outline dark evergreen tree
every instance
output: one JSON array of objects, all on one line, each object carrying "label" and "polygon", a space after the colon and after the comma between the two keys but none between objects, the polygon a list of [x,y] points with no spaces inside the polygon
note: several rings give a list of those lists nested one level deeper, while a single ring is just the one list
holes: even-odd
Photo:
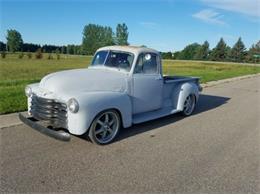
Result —
[{"label": "dark evergreen tree", "polygon": [[247,62],[259,63],[260,61],[260,39],[257,43],[252,45],[252,46],[247,53],[247,57],[246,58]]},{"label": "dark evergreen tree", "polygon": [[242,41],[241,37],[240,37],[233,47],[231,51],[230,56],[231,60],[235,62],[243,62],[245,60],[246,54],[246,49],[244,43]]},{"label": "dark evergreen tree", "polygon": [[6,51],[6,44],[0,41],[0,51]]},{"label": "dark evergreen tree", "polygon": [[61,52],[62,54],[66,54],[66,46],[62,46],[61,48]]},{"label": "dark evergreen tree", "polygon": [[22,50],[25,52],[36,52],[37,50],[37,49],[41,48],[41,46],[37,44],[29,43],[23,43],[22,49],[23,48]]},{"label": "dark evergreen tree", "polygon": [[227,59],[227,53],[228,55],[227,46],[224,40],[223,39],[222,37],[216,46],[212,51],[210,57],[211,60],[216,61],[223,61]]},{"label": "dark evergreen tree", "polygon": [[46,44],[42,46],[42,51],[45,53],[55,53],[57,49],[60,51],[61,51],[61,48],[63,47],[54,45],[48,45]]}]

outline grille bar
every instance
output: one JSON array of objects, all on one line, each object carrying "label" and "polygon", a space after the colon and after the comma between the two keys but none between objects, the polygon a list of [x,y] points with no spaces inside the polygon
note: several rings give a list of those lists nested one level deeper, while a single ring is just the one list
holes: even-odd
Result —
[{"label": "grille bar", "polygon": [[38,120],[43,120],[48,122],[49,124],[55,126],[53,127],[58,127],[67,128],[67,105],[63,103],[56,101],[58,100],[44,98],[33,95],[32,97],[31,104],[31,108],[30,113],[31,111],[32,116]]}]

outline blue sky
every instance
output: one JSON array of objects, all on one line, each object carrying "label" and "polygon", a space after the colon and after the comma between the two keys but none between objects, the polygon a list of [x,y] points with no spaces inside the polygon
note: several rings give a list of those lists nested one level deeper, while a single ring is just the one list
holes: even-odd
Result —
[{"label": "blue sky", "polygon": [[215,46],[221,36],[231,47],[236,41],[240,35],[246,46],[249,47],[260,39],[260,0],[161,0],[157,1],[153,0],[109,0],[84,0],[37,0],[0,0],[0,40],[6,42],[5,38],[7,29],[17,29],[22,35],[24,42],[42,44],[53,44],[57,45],[76,44],[80,44],[82,40],[82,31],[85,25],[89,23],[111,26],[115,32],[116,24],[125,22],[129,29],[129,42],[133,45],[145,45],[161,51],[173,51],[180,50],[188,44],[195,42],[201,43],[208,39],[211,48]]}]

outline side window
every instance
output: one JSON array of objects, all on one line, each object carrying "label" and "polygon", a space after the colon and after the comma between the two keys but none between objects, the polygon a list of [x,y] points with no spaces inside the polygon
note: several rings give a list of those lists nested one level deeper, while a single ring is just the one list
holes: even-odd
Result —
[{"label": "side window", "polygon": [[137,63],[135,67],[134,73],[152,74],[154,74],[158,73],[158,69],[157,56],[156,54],[144,53],[146,54],[140,54],[138,58]]}]

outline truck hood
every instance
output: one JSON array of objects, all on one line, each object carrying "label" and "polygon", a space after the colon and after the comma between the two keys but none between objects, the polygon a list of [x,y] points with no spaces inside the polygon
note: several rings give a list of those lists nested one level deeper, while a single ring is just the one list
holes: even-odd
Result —
[{"label": "truck hood", "polygon": [[73,93],[81,92],[104,91],[111,91],[122,92],[126,90],[127,82],[127,74],[118,71],[102,69],[96,69],[86,68],[84,69],[79,69],[63,71],[50,74],[44,77],[41,81],[39,87],[44,90],[58,95],[67,95]]}]

